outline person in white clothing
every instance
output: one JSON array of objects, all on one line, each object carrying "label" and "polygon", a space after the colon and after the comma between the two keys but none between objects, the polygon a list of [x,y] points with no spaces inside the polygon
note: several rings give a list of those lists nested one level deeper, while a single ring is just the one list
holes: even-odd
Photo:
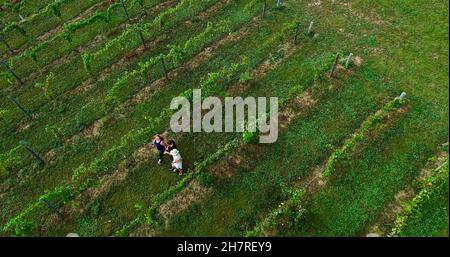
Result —
[{"label": "person in white clothing", "polygon": [[178,172],[178,173],[180,176],[183,175],[182,162],[182,158],[179,151],[177,149],[173,149],[167,153],[173,157],[172,166],[174,172]]}]

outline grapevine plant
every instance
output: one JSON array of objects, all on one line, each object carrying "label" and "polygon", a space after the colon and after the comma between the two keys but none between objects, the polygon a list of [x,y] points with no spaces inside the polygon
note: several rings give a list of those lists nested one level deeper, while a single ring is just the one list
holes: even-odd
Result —
[{"label": "grapevine plant", "polygon": [[323,172],[323,177],[328,177],[335,171],[337,162],[339,162],[348,159],[350,156],[351,151],[355,146],[357,144],[363,140],[370,130],[372,130],[394,111],[407,103],[406,99],[395,98],[395,99],[390,101],[386,104],[378,111],[369,117],[363,122],[361,126],[350,138],[345,141],[343,146],[339,149],[335,150],[329,158],[327,162],[326,166]]}]

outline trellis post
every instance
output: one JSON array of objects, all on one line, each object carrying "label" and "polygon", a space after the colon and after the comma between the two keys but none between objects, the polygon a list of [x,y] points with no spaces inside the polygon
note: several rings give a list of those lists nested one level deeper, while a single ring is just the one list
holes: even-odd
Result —
[{"label": "trellis post", "polygon": [[45,162],[42,157],[39,156],[36,151],[29,146],[27,142],[22,141],[21,140],[20,145],[23,147],[37,160],[40,165],[46,164],[45,163]]},{"label": "trellis post", "polygon": [[32,119],[32,117],[31,113],[18,102],[14,97],[10,96],[6,96],[8,100],[12,102],[16,107],[17,108],[23,113],[30,119]]},{"label": "trellis post", "polygon": [[339,61],[340,54],[338,53],[337,53],[334,61],[330,71],[329,76],[332,77],[334,76],[334,73],[337,67],[337,65]]}]

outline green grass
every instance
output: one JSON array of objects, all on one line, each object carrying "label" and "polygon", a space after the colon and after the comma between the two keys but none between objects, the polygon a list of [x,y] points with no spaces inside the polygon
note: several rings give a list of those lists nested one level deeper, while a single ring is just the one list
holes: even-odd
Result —
[{"label": "green grass", "polygon": [[[25,152],[19,153],[24,163],[2,182],[0,189],[8,188],[1,196],[0,226],[18,214],[47,190],[70,184],[73,172],[82,162],[87,165],[100,158],[108,150],[120,145],[123,138],[135,129],[147,128],[174,97],[190,88],[196,88],[207,74],[238,62],[243,55],[248,56],[252,68],[266,58],[277,60],[283,58],[283,63],[257,80],[252,80],[243,95],[286,97],[292,90],[309,91],[319,102],[291,122],[274,145],[247,145],[237,150],[245,162],[224,170],[230,177],[213,176],[207,183],[213,191],[205,199],[167,220],[168,227],[155,226],[159,236],[240,236],[252,229],[285,199],[282,188],[303,180],[349,138],[367,117],[405,90],[409,101],[406,112],[399,114],[357,143],[349,154],[349,159],[339,163],[325,186],[307,196],[304,208],[308,211],[299,223],[283,221],[284,226],[277,226],[276,234],[282,236],[360,236],[365,234],[398,192],[412,184],[429,157],[436,155],[436,147],[448,140],[448,2],[433,0],[383,1],[353,0],[348,3],[323,1],[318,6],[302,1],[289,1],[284,8],[270,10],[267,17],[236,43],[226,44],[195,69],[175,77],[142,103],[115,110],[110,106],[101,105],[115,82],[125,74],[139,67],[139,62],[167,52],[168,44],[182,44],[205,29],[207,20],[216,23],[225,19],[231,20],[235,31],[246,24],[253,14],[243,14],[246,1],[237,1],[225,6],[200,23],[186,16],[186,9],[163,31],[157,31],[154,36],[166,34],[166,38],[131,62],[120,65],[101,81],[95,77],[138,45],[138,35],[131,36],[133,43],[122,49],[114,48],[94,65],[93,87],[82,93],[68,94],[91,76],[84,70],[81,56],[70,53],[77,47],[91,45],[88,51],[94,53],[118,36],[123,17],[119,17],[110,24],[95,23],[76,32],[71,45],[61,41],[42,50],[38,55],[40,64],[23,60],[15,66],[22,75],[31,74],[30,82],[44,81],[49,71],[54,72],[57,97],[47,100],[41,90],[29,86],[9,89],[27,107],[39,114],[27,130],[16,129],[27,123],[6,99],[0,102],[1,135],[0,152],[5,153],[17,146],[18,140],[25,140],[42,153],[54,148],[55,156],[50,164],[39,168]],[[169,172],[165,166],[155,166],[156,156],[150,156],[143,163],[135,164],[131,155],[141,141],[126,149],[124,155],[108,162],[108,169],[92,176],[96,180],[114,171],[120,162],[125,162],[129,169],[128,176],[91,203],[85,212],[75,213],[62,222],[51,222],[47,211],[40,210],[29,213],[26,219],[36,221],[37,226],[29,234],[59,236],[74,231],[83,236],[109,236],[134,219],[151,204],[155,196],[178,183],[180,177]],[[410,221],[401,236],[448,236],[448,182],[446,187],[423,204],[420,214]],[[175,136],[187,166],[192,168],[196,162],[206,159],[222,145],[241,135],[227,134],[189,133]],[[288,58],[281,56],[276,44],[263,45],[290,21],[299,21],[303,32],[311,20],[316,22],[316,37],[301,37],[298,50]],[[318,67],[337,52],[346,55],[351,52],[364,61],[361,67],[352,66],[348,74],[331,80],[320,80],[313,83]],[[65,138],[69,138],[106,114],[107,120],[99,136],[89,139],[75,138],[73,143],[63,143],[45,128],[50,124],[62,130]],[[120,89],[119,105],[163,75],[161,66],[155,66],[146,77]],[[77,14],[69,4],[62,20],[50,19],[41,25],[30,24],[33,37],[50,30]],[[13,46],[31,47],[36,43],[11,33]],[[152,125],[151,134],[169,128],[165,118]],[[24,13],[29,12],[46,1],[24,6]],[[98,33],[108,37],[96,42],[91,41]],[[68,61],[61,65],[47,65],[55,60]],[[0,79],[0,89],[8,88],[5,79]],[[155,16],[150,14],[143,19],[150,23]],[[211,165],[224,165],[224,158]],[[236,73],[228,87],[240,77]]]},{"label": "green grass", "polygon": [[[75,146],[69,145],[63,148],[65,155],[56,164],[45,168],[38,177],[33,178],[29,183],[35,183],[40,180],[39,188],[30,188],[28,183],[20,185],[17,189],[33,193],[29,196],[35,195],[36,192],[41,192],[45,188],[50,188],[60,183],[61,179],[66,180],[70,178],[72,169],[76,168],[81,163],[87,163],[93,159],[102,151],[118,143],[117,138],[134,126],[141,127],[147,123],[144,117],[155,115],[154,110],[160,109],[169,105],[171,95],[184,91],[185,85],[193,83],[188,81],[182,81],[189,78],[181,77],[179,80],[173,81],[168,85],[164,87],[164,91],[158,93],[150,99],[143,103],[133,107],[127,115],[127,119],[119,119],[113,116],[113,120],[109,123],[104,131],[105,135],[100,138],[101,142],[96,140],[95,147],[87,147],[95,142],[91,140],[80,140]],[[199,77],[204,76],[207,69],[213,69],[220,67],[221,61],[229,52],[221,52],[217,62],[211,62],[211,67],[202,66],[202,70],[198,74]],[[231,12],[227,12],[217,13],[218,17],[227,17]],[[48,172],[53,172],[60,169],[56,176],[47,177]],[[185,33],[186,37],[178,38],[181,43],[191,35]],[[160,70],[155,70],[157,78],[162,74]],[[95,96],[91,99],[86,100],[98,101],[99,96]],[[234,11],[238,21],[240,12]],[[203,28],[199,26],[192,29],[199,30]],[[160,125],[160,129],[165,129],[166,125]],[[96,91],[105,94],[105,90]],[[238,6],[233,10],[238,10]],[[105,88],[109,85],[105,83]]]}]

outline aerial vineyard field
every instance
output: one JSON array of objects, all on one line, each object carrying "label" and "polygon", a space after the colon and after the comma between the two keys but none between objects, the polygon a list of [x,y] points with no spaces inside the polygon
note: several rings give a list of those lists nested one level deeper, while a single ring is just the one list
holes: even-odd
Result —
[{"label": "aerial vineyard field", "polygon": [[[0,236],[65,236],[72,233],[82,236],[234,236],[257,237],[278,236],[301,237],[324,236],[448,237],[449,212],[448,161],[449,88],[448,67],[448,0],[284,0],[0,0]],[[151,139],[158,134],[175,141],[182,158],[183,173],[171,172],[171,156],[165,155],[159,166],[157,144]],[[240,122],[227,119],[227,100],[234,97],[237,116],[239,98],[246,105],[241,114],[249,118]],[[223,102],[225,109],[215,113],[213,121],[232,127],[232,131],[223,131],[221,126],[206,130],[210,123],[204,120],[213,103]],[[174,116],[189,113],[187,117],[189,131],[174,131]],[[175,98],[193,106],[191,114],[174,105]],[[262,138],[272,133],[276,130],[276,142],[260,143]],[[203,109],[196,113],[204,118],[197,124],[195,107],[198,100]],[[270,100],[276,100],[276,113],[266,107]],[[259,104],[252,117],[252,98]],[[275,127],[264,131],[275,119]]]}]

